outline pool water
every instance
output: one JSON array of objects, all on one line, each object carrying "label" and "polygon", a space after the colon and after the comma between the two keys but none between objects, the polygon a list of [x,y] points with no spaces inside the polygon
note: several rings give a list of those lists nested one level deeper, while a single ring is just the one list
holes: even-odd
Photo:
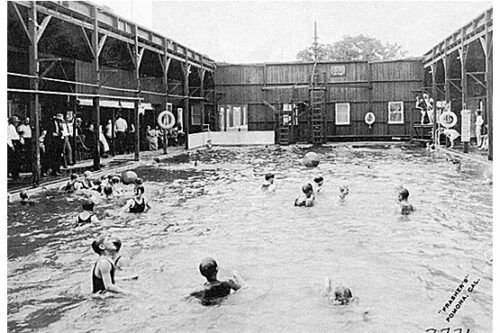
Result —
[{"label": "pool water", "polygon": [[[33,206],[10,205],[8,211],[8,327],[11,332],[398,332],[430,332],[448,327],[476,333],[492,331],[492,265],[487,261],[492,245],[492,187],[484,180],[485,164],[470,161],[454,164],[445,155],[403,145],[383,144],[376,146],[328,146],[314,150],[322,159],[317,168],[303,167],[299,160],[308,150],[273,147],[219,148],[191,153],[188,158],[145,163],[134,171],[145,180],[146,194],[153,208],[145,214],[121,214],[118,208],[125,200],[97,205],[96,212],[102,222],[85,228],[75,226],[75,215],[80,209],[81,199],[50,191],[41,194]],[[122,254],[130,259],[130,270],[139,274],[138,281],[118,281],[119,285],[133,292],[134,296],[112,297],[100,300],[91,299],[91,269],[97,257],[90,247],[93,238],[105,231],[117,235],[123,241]],[[197,264],[206,256],[213,256],[221,267],[219,278],[228,278],[234,269],[245,279],[245,287],[215,306],[206,307],[186,296],[204,283]],[[332,306],[320,295],[327,275],[333,284],[349,287],[360,300],[358,305]],[[293,203],[304,183],[311,182],[315,175],[322,175],[326,180],[313,208],[294,207]],[[448,323],[446,313],[440,311],[466,276],[471,281],[479,281]],[[408,217],[396,213],[398,185],[407,187],[416,212]],[[275,173],[276,192],[264,193],[257,190],[267,172]],[[347,184],[351,190],[344,203],[337,200],[338,188]]]}]

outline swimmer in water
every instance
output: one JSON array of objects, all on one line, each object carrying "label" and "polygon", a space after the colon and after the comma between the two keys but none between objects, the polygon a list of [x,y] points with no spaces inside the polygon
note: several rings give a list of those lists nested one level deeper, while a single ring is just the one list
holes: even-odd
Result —
[{"label": "swimmer in water", "polygon": [[92,269],[92,293],[95,295],[101,295],[110,292],[123,294],[127,294],[129,293],[115,284],[115,275],[116,267],[115,258],[121,246],[121,242],[117,239],[106,235],[101,235],[93,241],[92,246],[93,249],[99,256]]},{"label": "swimmer in water", "polygon": [[218,266],[215,260],[211,257],[207,257],[200,262],[199,268],[201,275],[205,277],[207,281],[204,285],[203,289],[192,292],[190,296],[200,299],[203,305],[209,305],[213,304],[213,301],[229,295],[232,290],[236,291],[242,287],[242,280],[236,272],[233,272],[233,279],[229,279],[224,281],[217,280]]},{"label": "swimmer in water", "polygon": [[93,211],[95,205],[93,201],[88,199],[87,201],[86,199],[82,205],[83,211],[78,214],[77,219],[77,220],[79,224],[83,224],[95,222],[99,222],[99,220],[95,215]]},{"label": "swimmer in water", "polygon": [[302,191],[304,193],[296,199],[294,203],[294,206],[302,206],[309,207],[313,206],[315,198],[313,187],[310,183],[308,183],[302,187]]},{"label": "swimmer in water", "polygon": [[274,191],[275,189],[274,181],[275,175],[271,173],[267,173],[265,176],[265,180],[261,186],[261,190],[266,191]]},{"label": "swimmer in water", "polygon": [[408,202],[409,192],[406,188],[402,188],[399,190],[398,201],[399,199],[400,213],[403,215],[409,215],[410,213],[415,211],[415,208]]},{"label": "swimmer in water", "polygon": [[314,182],[316,185],[316,192],[320,192],[322,188],[322,186],[324,183],[324,178],[322,176],[318,176],[314,178]]},{"label": "swimmer in water", "polygon": [[346,197],[349,193],[349,187],[345,185],[339,187],[339,194],[338,196],[341,201],[344,201]]},{"label": "swimmer in water", "polygon": [[140,213],[144,212],[148,211],[146,210],[151,208],[148,203],[145,197],[144,198],[144,193],[145,191],[144,186],[138,186],[136,190],[135,191],[135,197],[128,200],[126,205],[123,209],[123,211],[127,211],[131,213]]},{"label": "swimmer in water", "polygon": [[76,191],[80,190],[84,187],[82,182],[78,180],[78,175],[74,173],[73,172],[70,176],[70,179],[61,189],[68,193],[72,193]]},{"label": "swimmer in water", "polygon": [[331,285],[331,280],[329,277],[325,277],[325,285],[324,296],[329,303],[335,305],[346,305],[360,302],[357,297],[353,297],[351,290],[349,288],[338,286],[333,289]]},{"label": "swimmer in water", "polygon": [[24,205],[31,204],[34,202],[30,201],[30,200],[29,196],[27,192],[23,190],[19,194],[21,200],[21,204]]}]

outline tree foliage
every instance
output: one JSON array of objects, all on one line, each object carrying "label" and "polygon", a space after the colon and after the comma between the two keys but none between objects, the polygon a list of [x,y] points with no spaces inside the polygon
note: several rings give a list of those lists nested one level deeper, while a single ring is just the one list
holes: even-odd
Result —
[{"label": "tree foliage", "polygon": [[[387,60],[400,59],[406,57],[408,52],[403,49],[398,43],[385,43],[375,38],[362,35],[356,36],[343,36],[342,40],[336,42],[332,45],[328,44],[318,44],[318,61],[366,61]],[[311,46],[297,53],[297,59],[304,62],[314,61],[314,46]]]}]

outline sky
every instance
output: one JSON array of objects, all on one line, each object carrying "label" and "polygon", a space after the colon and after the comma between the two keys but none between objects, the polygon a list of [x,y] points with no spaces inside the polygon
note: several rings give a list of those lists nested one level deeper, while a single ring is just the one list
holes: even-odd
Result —
[{"label": "sky", "polygon": [[303,1],[124,1],[93,1],[98,4],[110,7],[119,15],[172,39],[203,54],[218,62],[241,63],[281,62],[296,60],[296,54],[312,44],[314,33],[314,22],[317,21],[319,43],[332,44],[347,35],[354,36],[361,34],[378,39],[384,42],[400,44],[408,52],[408,56],[422,56],[435,45],[492,6],[492,1]]}]

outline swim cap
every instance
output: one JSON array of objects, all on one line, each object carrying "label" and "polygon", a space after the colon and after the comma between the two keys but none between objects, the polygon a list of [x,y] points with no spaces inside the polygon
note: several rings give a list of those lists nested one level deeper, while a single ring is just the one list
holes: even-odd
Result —
[{"label": "swim cap", "polygon": [[303,193],[307,193],[314,190],[313,189],[313,188],[311,184],[309,183],[305,185],[302,188]]},{"label": "swim cap", "polygon": [[218,267],[216,261],[212,258],[210,257],[206,257],[208,258],[203,259],[199,266],[200,274],[207,278],[208,278],[212,276],[217,273],[218,269]]},{"label": "swim cap", "polygon": [[399,193],[403,199],[407,199],[409,196],[409,192],[406,188],[402,188]]},{"label": "swim cap", "polygon": [[92,211],[94,207],[94,202],[91,200],[89,199],[83,202],[82,207],[84,210],[88,210]]},{"label": "swim cap", "polygon": [[321,176],[318,176],[314,178],[314,182],[319,183],[323,181],[325,179]]},{"label": "swim cap", "polygon": [[109,185],[105,185],[104,188],[104,193],[107,197],[108,196],[112,195],[113,191],[113,187],[112,189],[111,185],[107,184]]},{"label": "swim cap", "polygon": [[265,180],[270,180],[268,179],[274,178],[274,174],[270,173],[267,173],[265,176]]},{"label": "swim cap", "polygon": [[102,250],[99,246],[105,241],[103,240],[107,237],[104,235],[99,235],[92,243],[92,248],[94,251],[95,252],[100,255],[102,251]]},{"label": "swim cap", "polygon": [[24,199],[28,199],[28,195],[26,191],[21,191],[19,195],[21,199],[26,200]]}]

